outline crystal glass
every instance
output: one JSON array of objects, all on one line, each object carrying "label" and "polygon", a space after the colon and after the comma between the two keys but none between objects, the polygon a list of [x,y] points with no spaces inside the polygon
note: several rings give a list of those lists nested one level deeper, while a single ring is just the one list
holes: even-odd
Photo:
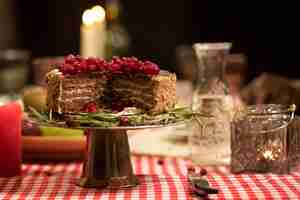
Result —
[{"label": "crystal glass", "polygon": [[288,132],[288,154],[289,166],[291,170],[298,167],[300,163],[300,118],[299,116],[295,116],[291,124],[289,124],[287,132]]},{"label": "crystal glass", "polygon": [[231,47],[231,43],[199,43],[192,45],[197,59],[197,77],[194,84],[194,88],[192,104],[192,109],[196,114],[192,122],[192,131],[189,137],[189,142],[191,149],[191,159],[194,164],[205,165],[210,165],[229,164],[230,160],[230,122],[232,114],[232,102],[230,96],[228,96],[228,89],[224,75],[226,63],[226,57],[229,53]]},{"label": "crystal glass", "polygon": [[28,79],[29,66],[30,54],[27,50],[13,49],[7,49],[5,50],[1,50],[0,53],[0,93],[16,93],[20,91],[25,85],[27,83]]},{"label": "crystal glass", "polygon": [[231,169],[233,173],[250,172],[267,172],[278,173],[280,174],[289,172],[288,151],[288,142],[287,127],[294,117],[295,105],[291,106],[272,104],[262,105],[248,106],[237,113],[232,122],[231,129],[231,149],[232,153],[231,158]]}]

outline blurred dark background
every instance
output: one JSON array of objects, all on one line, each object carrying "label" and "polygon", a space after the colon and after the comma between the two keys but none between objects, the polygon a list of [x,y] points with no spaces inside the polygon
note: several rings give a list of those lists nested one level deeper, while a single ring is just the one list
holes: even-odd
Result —
[{"label": "blurred dark background", "polygon": [[[248,3],[244,1],[234,2],[225,2],[204,0],[174,1],[169,0],[163,1],[138,1],[120,0],[123,10],[121,19],[131,38],[130,54],[142,58],[148,58],[158,63],[171,71],[176,71],[175,48],[181,45],[190,45],[196,42],[205,42],[228,41],[233,43],[232,53],[244,53],[248,57],[249,65],[249,79],[264,71],[269,71],[293,78],[300,78],[300,64],[297,47],[299,45],[298,16],[296,10],[297,6],[283,2],[276,4],[275,2],[269,3],[254,2]],[[103,1],[74,0],[70,1],[52,0],[35,1],[17,0],[0,0],[0,48],[24,48],[30,50],[33,57],[48,56],[59,56],[71,53],[77,54],[79,50],[79,44],[81,17],[83,11],[93,5],[98,4],[104,5]]]}]

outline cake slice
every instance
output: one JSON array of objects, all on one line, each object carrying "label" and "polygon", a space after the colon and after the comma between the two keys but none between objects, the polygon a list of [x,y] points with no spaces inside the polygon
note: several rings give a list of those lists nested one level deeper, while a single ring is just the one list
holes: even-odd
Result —
[{"label": "cake slice", "polygon": [[47,77],[48,82],[47,83],[47,105],[49,109],[60,114],[63,113],[72,113],[83,112],[86,108],[89,103],[93,102],[97,103],[98,108],[102,107],[101,106],[101,100],[107,82],[106,78],[103,74],[99,73],[87,73],[72,75],[64,75],[56,69],[50,72]]},{"label": "cake slice", "polygon": [[148,61],[144,62],[140,61],[135,58],[115,58],[109,62],[98,59],[87,59],[79,57],[69,56],[66,59],[64,64],[58,69],[53,70],[47,74],[47,103],[48,109],[59,114],[68,113],[89,112],[89,105],[94,105],[93,111],[99,111],[102,109],[121,110],[125,107],[135,107],[140,108],[150,113],[158,113],[167,111],[175,106],[176,100],[176,75],[165,71],[160,71],[155,64]]},{"label": "cake slice", "polygon": [[121,104],[135,107],[144,109],[149,112],[163,112],[167,111],[175,106],[176,100],[176,75],[166,72],[162,72],[155,76],[149,77],[142,74],[134,75],[130,77],[122,75],[113,77],[111,81],[112,88],[111,89],[114,97],[116,97]]}]

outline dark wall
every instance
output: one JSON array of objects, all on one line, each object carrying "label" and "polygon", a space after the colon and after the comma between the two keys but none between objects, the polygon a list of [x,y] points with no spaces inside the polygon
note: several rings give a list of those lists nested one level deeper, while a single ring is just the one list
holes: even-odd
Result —
[{"label": "dark wall", "polygon": [[244,52],[249,58],[249,74],[250,78],[257,75],[262,72],[267,71],[280,74],[286,76],[300,78],[300,59],[298,59],[298,50],[296,49],[300,43],[299,34],[299,30],[297,26],[299,18],[299,14],[296,3],[280,1],[275,2],[263,1],[235,1],[231,2],[225,1],[215,1],[204,0],[200,1],[193,1],[190,5],[191,11],[189,17],[192,23],[189,30],[191,42],[198,40],[203,41],[229,41],[233,42],[233,52]]},{"label": "dark wall", "polygon": [[[185,14],[184,1],[175,1],[170,8],[170,2],[166,1],[162,1],[158,3],[151,1],[128,1],[122,1],[123,7],[123,22],[127,28],[132,40],[131,54],[139,57],[151,59],[169,68],[174,64],[174,50],[177,45],[184,42],[185,24]],[[76,1],[46,0],[34,2],[20,0],[18,1],[20,25],[22,27],[23,37],[22,36],[23,46],[32,50],[34,56],[63,55],[69,53],[79,53],[79,28],[81,21],[81,15],[83,10],[96,3],[93,2],[82,1]]]},{"label": "dark wall", "polygon": [[[250,67],[250,75],[253,76],[263,71],[272,71],[293,77],[300,77],[298,50],[292,50],[298,47],[299,43],[298,19],[300,15],[296,11],[297,6],[290,3],[281,2],[276,5],[276,3],[265,3],[248,1],[230,2],[204,0],[174,1],[169,0],[161,1],[137,1],[123,0],[122,3],[124,7],[123,20],[132,38],[131,54],[136,56],[149,58],[170,69],[174,69],[175,62],[174,53],[176,45],[189,44],[202,41],[228,41],[233,42],[233,52],[243,52],[249,57]],[[31,49],[34,56],[63,55],[69,53],[79,53],[79,28],[81,21],[81,13],[89,6],[95,4],[95,1],[75,0],[70,1],[54,0],[33,1],[17,0],[19,24],[21,28],[23,47]]]},{"label": "dark wall", "polygon": [[127,0],[123,1],[125,14],[125,22],[132,37],[132,50],[133,54],[142,57],[150,58],[159,63],[167,67],[172,69],[175,64],[174,52],[176,46],[184,43],[186,38],[186,11],[187,13],[185,1],[134,1]]},{"label": "dark wall", "polygon": [[12,48],[16,47],[18,43],[17,38],[17,34],[16,19],[15,15],[16,15],[15,1],[13,0],[1,0],[0,3],[0,49]]},{"label": "dark wall", "polygon": [[70,53],[77,53],[79,48],[79,41],[81,14],[82,10],[84,10],[83,3],[79,1],[70,1],[52,0],[34,1],[18,0],[19,20],[19,25],[22,29],[22,36],[23,46],[31,50],[34,56],[58,56]]}]

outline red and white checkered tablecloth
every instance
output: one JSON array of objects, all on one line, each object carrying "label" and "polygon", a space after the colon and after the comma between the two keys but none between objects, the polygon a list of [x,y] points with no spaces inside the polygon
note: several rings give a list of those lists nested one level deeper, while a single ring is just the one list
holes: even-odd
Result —
[{"label": "red and white checkered tablecloth", "polygon": [[[87,189],[81,188],[75,185],[75,181],[80,175],[81,167],[80,163],[37,164],[27,164],[23,165],[23,176],[11,178],[0,178],[0,199],[99,199],[103,200],[126,199],[161,199],[182,200],[191,198],[186,180],[186,168],[189,162],[182,159],[170,158],[164,158],[162,163],[158,162],[159,157],[135,156],[132,159],[135,171],[142,183],[137,187],[123,190],[107,190]],[[300,199],[300,168],[289,175],[246,175],[248,174],[236,175],[230,174],[228,167],[207,167],[209,174],[208,179],[211,185],[219,189],[219,194],[210,196],[213,199]]]}]

